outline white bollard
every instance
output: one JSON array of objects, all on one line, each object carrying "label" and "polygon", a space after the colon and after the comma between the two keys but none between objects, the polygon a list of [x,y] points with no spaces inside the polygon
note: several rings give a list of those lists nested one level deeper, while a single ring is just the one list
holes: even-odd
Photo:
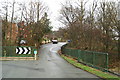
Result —
[{"label": "white bollard", "polygon": [[37,54],[35,54],[35,60],[37,60]]},{"label": "white bollard", "polygon": [[34,53],[35,57],[34,55],[36,61],[37,59],[37,50],[34,50]]}]

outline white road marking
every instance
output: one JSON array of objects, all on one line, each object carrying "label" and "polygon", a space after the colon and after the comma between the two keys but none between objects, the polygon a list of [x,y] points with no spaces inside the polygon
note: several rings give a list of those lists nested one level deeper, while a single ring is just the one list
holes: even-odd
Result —
[{"label": "white road marking", "polygon": [[[50,52],[55,52],[56,53],[57,51],[54,51],[53,48],[56,48],[56,47],[52,47],[52,48],[50,48]],[[57,46],[58,47],[58,46]]]}]

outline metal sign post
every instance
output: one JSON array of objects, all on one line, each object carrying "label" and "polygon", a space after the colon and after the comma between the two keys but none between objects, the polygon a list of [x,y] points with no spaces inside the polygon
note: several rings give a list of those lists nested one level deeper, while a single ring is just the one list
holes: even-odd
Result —
[{"label": "metal sign post", "polygon": [[35,48],[34,52],[35,56],[35,60],[37,60],[37,50]]}]

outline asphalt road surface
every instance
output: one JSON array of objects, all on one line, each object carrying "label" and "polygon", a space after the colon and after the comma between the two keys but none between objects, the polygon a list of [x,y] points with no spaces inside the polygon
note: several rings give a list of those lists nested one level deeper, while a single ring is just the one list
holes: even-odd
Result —
[{"label": "asphalt road surface", "polygon": [[98,80],[98,79],[99,78],[94,75],[82,70],[77,68],[70,64],[68,62],[61,58],[57,52],[64,43],[59,42],[58,44],[51,44],[53,43],[46,44],[41,46],[39,53],[39,60],[35,61],[36,60],[30,61],[3,61],[2,64],[2,77],[5,78],[96,78]]}]

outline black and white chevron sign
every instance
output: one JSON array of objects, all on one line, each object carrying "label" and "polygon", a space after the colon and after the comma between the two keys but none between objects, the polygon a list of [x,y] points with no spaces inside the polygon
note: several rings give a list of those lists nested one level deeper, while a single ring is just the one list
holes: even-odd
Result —
[{"label": "black and white chevron sign", "polygon": [[17,47],[16,50],[16,54],[31,54],[31,47]]}]

